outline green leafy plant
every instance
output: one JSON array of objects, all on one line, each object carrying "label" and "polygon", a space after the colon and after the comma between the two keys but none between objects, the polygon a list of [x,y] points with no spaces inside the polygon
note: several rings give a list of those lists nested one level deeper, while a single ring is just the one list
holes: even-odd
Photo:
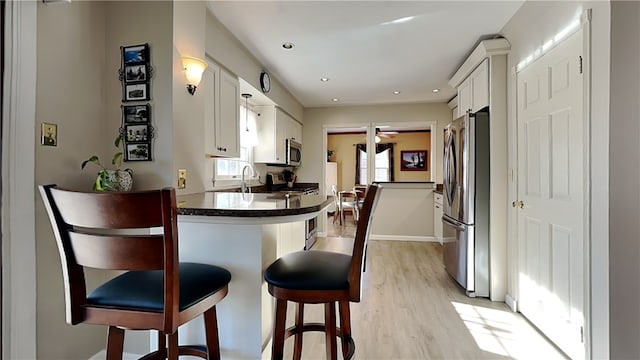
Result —
[{"label": "green leafy plant", "polygon": [[100,167],[96,179],[93,186],[93,191],[120,191],[125,190],[126,184],[122,183],[120,171],[129,173],[130,177],[133,173],[131,169],[127,169],[121,170],[123,152],[120,147],[123,139],[122,135],[118,135],[114,142],[114,146],[119,150],[112,156],[111,164],[116,168],[112,169],[109,169],[101,163],[97,155],[93,155],[82,162],[81,169],[84,169],[88,163],[92,163]]},{"label": "green leafy plant", "polygon": [[333,156],[334,150],[327,150],[327,161],[330,161],[331,159],[332,154]]}]

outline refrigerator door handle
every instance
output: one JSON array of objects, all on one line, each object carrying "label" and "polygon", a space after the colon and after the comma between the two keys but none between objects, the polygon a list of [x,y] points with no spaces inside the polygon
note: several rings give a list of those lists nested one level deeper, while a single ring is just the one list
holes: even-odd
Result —
[{"label": "refrigerator door handle", "polygon": [[443,222],[459,231],[465,231],[466,229],[460,224],[456,222],[454,222],[448,218],[444,216],[443,215],[442,220]]}]

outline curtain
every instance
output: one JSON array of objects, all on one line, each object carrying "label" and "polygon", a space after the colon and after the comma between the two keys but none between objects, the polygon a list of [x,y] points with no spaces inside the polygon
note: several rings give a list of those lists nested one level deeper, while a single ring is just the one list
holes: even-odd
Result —
[{"label": "curtain", "polygon": [[[376,155],[386,150],[389,150],[389,169],[390,177],[389,181],[394,181],[394,143],[385,143],[381,144],[376,144]],[[360,184],[360,152],[366,152],[366,144],[356,144],[356,149],[355,154],[356,158],[355,165],[355,184]]]}]

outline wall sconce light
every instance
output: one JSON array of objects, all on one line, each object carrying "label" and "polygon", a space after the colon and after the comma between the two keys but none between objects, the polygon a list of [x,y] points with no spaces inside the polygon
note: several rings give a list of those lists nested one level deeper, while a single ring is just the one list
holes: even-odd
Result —
[{"label": "wall sconce light", "polygon": [[195,91],[201,80],[203,73],[207,66],[207,63],[199,59],[185,56],[182,59],[184,69],[187,82],[187,89],[190,94],[194,95]]}]

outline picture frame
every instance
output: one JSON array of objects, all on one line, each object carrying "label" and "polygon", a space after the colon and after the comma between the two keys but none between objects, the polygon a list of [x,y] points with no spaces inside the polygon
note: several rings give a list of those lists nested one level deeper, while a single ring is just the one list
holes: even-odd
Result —
[{"label": "picture frame", "polygon": [[124,84],[123,89],[123,102],[136,101],[145,101],[150,100],[149,89],[150,87],[148,82],[144,82],[142,83],[138,83]]},{"label": "picture frame", "polygon": [[143,143],[125,143],[125,161],[151,161],[151,142],[145,142]]},{"label": "picture frame", "polygon": [[122,110],[123,122],[126,124],[150,124],[151,115],[150,110],[151,108],[149,103],[142,105],[123,105]]},{"label": "picture frame", "polygon": [[142,44],[130,46],[122,46],[122,60],[124,65],[137,64],[144,64],[149,63],[149,45],[146,43]]},{"label": "picture frame", "polygon": [[148,124],[138,124],[134,125],[125,125],[125,140],[127,144],[137,142],[149,142],[151,137],[151,133],[150,128]]},{"label": "picture frame", "polygon": [[141,82],[147,80],[148,69],[146,64],[134,64],[130,65],[124,65],[124,83]]},{"label": "picture frame", "polygon": [[403,171],[428,171],[428,163],[427,150],[402,150],[400,159],[401,163],[400,170]]}]

